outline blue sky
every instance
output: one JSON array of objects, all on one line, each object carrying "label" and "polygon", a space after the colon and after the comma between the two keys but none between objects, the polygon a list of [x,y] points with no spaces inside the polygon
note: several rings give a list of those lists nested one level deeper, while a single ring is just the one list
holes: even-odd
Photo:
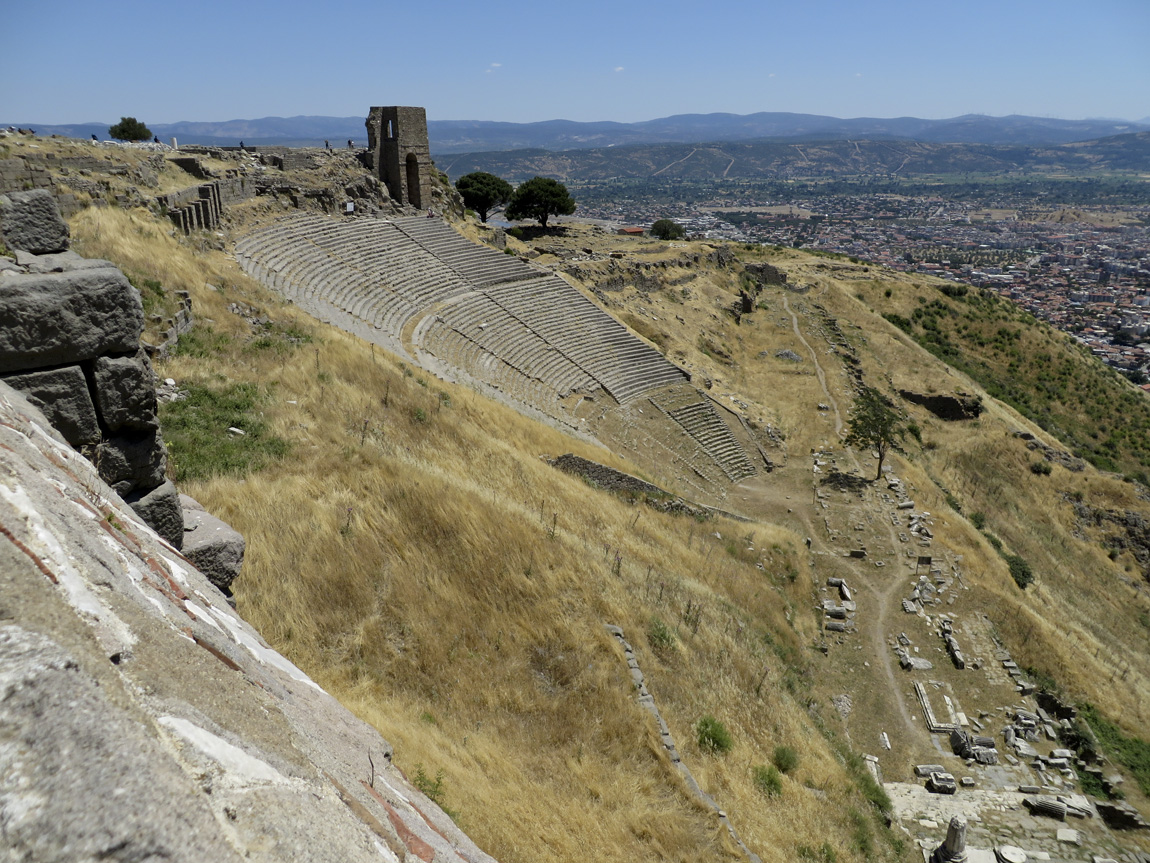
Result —
[{"label": "blue sky", "polygon": [[948,117],[968,113],[1139,119],[1150,117],[1150,0],[813,0],[714,2],[568,0],[564,2],[320,0],[309,3],[242,0],[179,3],[133,0],[2,0],[5,39],[0,55],[0,120],[7,122],[112,122],[127,114],[152,123],[304,115],[361,116],[374,104],[423,105],[430,119],[528,121],[552,119],[637,121],[681,113],[788,111],[848,117]]}]

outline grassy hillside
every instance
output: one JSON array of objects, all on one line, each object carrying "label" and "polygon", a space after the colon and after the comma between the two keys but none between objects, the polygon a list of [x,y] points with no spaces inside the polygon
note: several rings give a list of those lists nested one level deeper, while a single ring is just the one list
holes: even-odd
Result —
[{"label": "grassy hillside", "polygon": [[[840,860],[897,858],[873,800],[884,802],[846,746],[810,709],[814,627],[799,537],[783,528],[668,516],[614,497],[549,467],[538,456],[570,451],[626,468],[616,457],[408,367],[368,345],[308,319],[265,293],[220,254],[194,251],[140,211],[87,210],[72,222],[78,246],[191,295],[202,324],[180,354],[158,368],[195,397],[166,407],[162,417],[184,488],[242,531],[249,542],[244,574],[236,585],[239,609],[270,641],[385,733],[409,777],[422,775],[473,838],[501,860],[728,859],[737,853],[713,815],[692,800],[658,743],[657,728],[635,702],[625,664],[603,624],[623,626],[685,759],[730,815],[742,838],[766,860],[793,860],[815,835]],[[732,751],[717,756],[700,749],[694,726],[705,714],[717,718],[732,735]],[[778,779],[778,794],[756,785],[779,746],[794,750],[799,764]],[[238,301],[274,323],[255,327],[227,307]],[[271,440],[285,444],[290,454],[258,470]],[[199,417],[212,432],[185,439],[177,428]],[[238,447],[227,426],[259,430]]]},{"label": "grassy hillside", "polygon": [[[378,728],[396,747],[396,763],[443,801],[466,831],[501,861],[738,859],[716,817],[689,797],[647,714],[636,704],[623,658],[603,624],[623,626],[685,760],[764,861],[910,859],[918,853],[906,836],[882,826],[883,797],[861,765],[908,685],[887,676],[887,638],[903,624],[887,613],[915,559],[879,517],[881,488],[857,483],[838,490],[812,472],[813,452],[872,477],[870,454],[844,452],[838,439],[859,378],[896,398],[893,385],[983,394],[987,410],[979,420],[949,424],[900,401],[920,435],[892,465],[937,524],[932,553],[962,566],[962,592],[953,612],[981,623],[1017,656],[1132,734],[1150,728],[1150,601],[1135,551],[1115,545],[1113,524],[1083,521],[1081,510],[1150,513],[1138,486],[1094,469],[1031,471],[1040,456],[1012,433],[1023,428],[1057,449],[1065,446],[979,385],[982,379],[1041,417],[1041,386],[1061,387],[1059,431],[1090,437],[1090,411],[1107,402],[1107,374],[1061,338],[992,300],[948,296],[931,282],[796,252],[696,244],[674,247],[572,229],[566,243],[598,246],[647,263],[698,253],[696,267],[651,269],[674,283],[608,293],[607,305],[754,423],[778,468],[731,489],[725,506],[753,518],[751,523],[666,516],[555,471],[539,457],[570,452],[659,479],[660,466],[573,440],[307,317],[249,281],[223,253],[179,237],[145,212],[90,209],[72,219],[77,249],[192,296],[200,325],[178,354],[158,369],[192,396],[163,409],[164,429],[184,488],[246,534],[249,555],[236,589],[239,609],[278,648]],[[820,586],[839,573],[860,588],[867,616],[857,641],[830,642],[821,631]],[[742,285],[742,264],[761,260],[788,271],[791,287],[767,287],[739,325],[727,311]],[[1096,447],[1132,470],[1146,452],[1139,404]],[[883,758],[888,780],[907,778],[910,763],[935,757],[930,739],[909,729]],[[709,714],[731,732],[731,751],[715,754],[697,740],[696,723]],[[1019,590],[990,536],[1038,575],[1031,589]],[[948,365],[883,315],[900,316]],[[860,542],[872,552],[865,565],[843,555]],[[831,707],[844,692],[854,697],[853,713]],[[596,282],[595,268],[586,265],[576,282]],[[537,258],[564,270],[559,256]]]},{"label": "grassy hillside", "polygon": [[1123,472],[1150,486],[1145,470],[1150,466],[1150,399],[1119,374],[1091,358],[1089,350],[1065,334],[1057,332],[1011,302],[984,291],[952,283],[918,284],[913,291],[900,291],[898,296],[886,296],[887,281],[876,279],[857,288],[860,297],[938,358],[975,379],[988,394],[1005,402],[1064,442],[1076,455],[1105,470]]},{"label": "grassy hillside", "polygon": [[1144,171],[1150,164],[1150,132],[1139,132],[1080,143],[1051,146],[1000,145],[890,140],[767,139],[611,146],[606,148],[554,150],[530,149],[475,153],[457,153],[441,156],[441,166],[453,178],[479,169],[516,181],[540,175],[580,181],[650,177],[688,180],[844,177],[873,174],[911,176],[969,173],[999,174],[1026,170],[1041,173],[1087,173],[1091,171]]}]

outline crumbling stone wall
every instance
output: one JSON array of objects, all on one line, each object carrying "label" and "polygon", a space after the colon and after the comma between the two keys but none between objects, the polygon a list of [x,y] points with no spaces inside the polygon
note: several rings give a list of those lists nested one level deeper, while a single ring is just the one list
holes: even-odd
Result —
[{"label": "crumbling stone wall", "polygon": [[744,268],[746,272],[754,278],[760,287],[771,285],[781,286],[787,283],[787,274],[781,270],[769,264],[765,263],[747,263]]},{"label": "crumbling stone wall", "polygon": [[572,475],[579,476],[598,487],[607,490],[666,496],[669,494],[656,486],[626,473],[569,453],[560,456],[551,462],[552,466]]},{"label": "crumbling stone wall", "polygon": [[177,548],[183,543],[183,520],[177,490],[165,477],[166,456],[157,421],[154,376],[147,354],[139,345],[145,319],[140,296],[120,271],[107,261],[85,259],[68,250],[68,230],[49,191],[42,189],[0,196],[0,236],[16,258],[0,258],[0,379],[25,396],[74,447],[87,455],[97,467],[101,478],[137,510],[141,517]]}]

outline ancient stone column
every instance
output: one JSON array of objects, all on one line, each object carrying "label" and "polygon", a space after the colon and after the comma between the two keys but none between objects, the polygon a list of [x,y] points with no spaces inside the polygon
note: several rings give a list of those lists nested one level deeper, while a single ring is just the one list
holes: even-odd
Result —
[{"label": "ancient stone column", "polygon": [[966,846],[967,820],[962,816],[954,816],[949,823],[946,839],[933,853],[930,859],[931,863],[966,863],[967,859]]}]

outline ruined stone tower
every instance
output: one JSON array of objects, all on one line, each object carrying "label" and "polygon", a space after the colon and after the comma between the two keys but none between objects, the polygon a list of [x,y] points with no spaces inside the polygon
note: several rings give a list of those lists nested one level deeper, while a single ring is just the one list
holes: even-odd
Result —
[{"label": "ruined stone tower", "polygon": [[371,107],[366,123],[371,164],[395,201],[421,209],[429,206],[431,201],[430,173],[432,169],[429,148],[425,108],[409,107]]}]

